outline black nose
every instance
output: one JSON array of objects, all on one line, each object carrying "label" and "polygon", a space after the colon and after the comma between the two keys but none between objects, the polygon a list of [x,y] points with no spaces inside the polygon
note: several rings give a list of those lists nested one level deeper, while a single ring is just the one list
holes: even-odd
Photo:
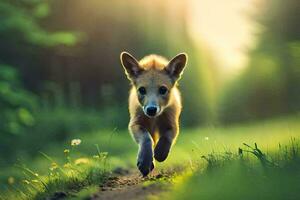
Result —
[{"label": "black nose", "polygon": [[148,107],[146,110],[147,114],[150,116],[155,116],[156,112],[157,112],[157,108],[152,106],[153,107]]}]

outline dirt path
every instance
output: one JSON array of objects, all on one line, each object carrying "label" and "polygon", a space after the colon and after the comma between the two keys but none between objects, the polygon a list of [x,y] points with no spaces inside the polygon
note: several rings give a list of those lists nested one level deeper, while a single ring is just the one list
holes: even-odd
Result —
[{"label": "dirt path", "polygon": [[114,173],[115,175],[109,178],[105,184],[100,187],[99,191],[91,196],[91,200],[111,200],[109,199],[118,200],[131,199],[138,200],[142,200],[146,199],[150,196],[154,195],[154,196],[162,192],[168,191],[170,187],[171,183],[171,178],[175,172],[153,172],[150,176],[146,178],[142,178],[137,171],[130,171],[122,169],[116,169]]}]

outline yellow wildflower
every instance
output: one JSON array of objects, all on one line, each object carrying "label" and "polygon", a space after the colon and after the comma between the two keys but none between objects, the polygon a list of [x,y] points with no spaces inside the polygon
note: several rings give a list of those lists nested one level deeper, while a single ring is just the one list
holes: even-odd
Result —
[{"label": "yellow wildflower", "polygon": [[70,168],[71,166],[71,164],[70,163],[66,163],[66,165],[65,163],[63,167],[66,168]]},{"label": "yellow wildflower", "polygon": [[85,164],[89,163],[89,159],[85,158],[79,158],[74,161],[75,165]]},{"label": "yellow wildflower", "polygon": [[54,162],[52,164],[51,162],[51,167],[49,169],[52,171],[58,168],[58,164]]},{"label": "yellow wildflower", "polygon": [[65,149],[64,152],[66,154],[67,154],[71,151],[69,149]]}]

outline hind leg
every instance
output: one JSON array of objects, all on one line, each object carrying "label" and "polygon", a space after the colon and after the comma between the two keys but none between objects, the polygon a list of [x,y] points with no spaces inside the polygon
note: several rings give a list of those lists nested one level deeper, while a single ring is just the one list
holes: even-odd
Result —
[{"label": "hind leg", "polygon": [[159,162],[163,162],[168,156],[173,143],[174,143],[175,140],[177,135],[177,128],[171,128],[169,129],[160,131],[160,137],[157,144],[156,145],[154,151],[154,158]]}]

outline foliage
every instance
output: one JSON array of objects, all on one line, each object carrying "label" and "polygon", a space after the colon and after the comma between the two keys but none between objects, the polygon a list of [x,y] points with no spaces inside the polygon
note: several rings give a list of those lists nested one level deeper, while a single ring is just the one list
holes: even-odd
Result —
[{"label": "foliage", "polygon": [[45,30],[40,26],[39,21],[44,18],[47,17],[50,11],[48,3],[50,1],[23,0],[19,1],[17,0],[5,0],[0,2],[0,19],[1,17],[0,26],[0,31],[1,41],[5,41],[6,44],[10,44],[14,49],[18,43],[23,43],[31,45],[44,46],[56,46],[60,44],[69,45],[74,45],[77,40],[74,34],[67,32],[55,32],[51,33]]},{"label": "foliage", "polygon": [[24,127],[33,126],[35,122],[32,112],[33,108],[35,104],[35,97],[29,92],[24,89],[18,79],[18,75],[16,70],[9,66],[4,65],[0,65],[0,122],[1,120],[0,129],[0,133],[5,134],[3,135],[10,134],[20,134],[24,131]]},{"label": "foliage", "polygon": [[16,151],[14,144],[15,144],[16,139],[21,137],[27,129],[34,126],[36,120],[33,113],[36,105],[36,96],[31,93],[23,88],[21,82],[20,84],[19,77],[17,71],[13,68],[6,65],[0,64],[0,122],[0,132],[1,140],[0,145],[1,153],[1,157],[12,157],[14,152]]},{"label": "foliage", "polygon": [[1,138],[0,145],[1,152],[0,153],[1,156],[0,163],[9,161],[7,159],[13,159],[16,151],[17,151],[16,146],[14,146],[18,144],[19,139],[23,137],[26,138],[26,131],[31,128],[36,124],[36,119],[34,115],[34,111],[37,105],[37,99],[35,95],[25,89],[19,79],[19,75],[17,72],[17,70],[10,66],[6,65],[0,64],[0,122],[0,134]]}]

